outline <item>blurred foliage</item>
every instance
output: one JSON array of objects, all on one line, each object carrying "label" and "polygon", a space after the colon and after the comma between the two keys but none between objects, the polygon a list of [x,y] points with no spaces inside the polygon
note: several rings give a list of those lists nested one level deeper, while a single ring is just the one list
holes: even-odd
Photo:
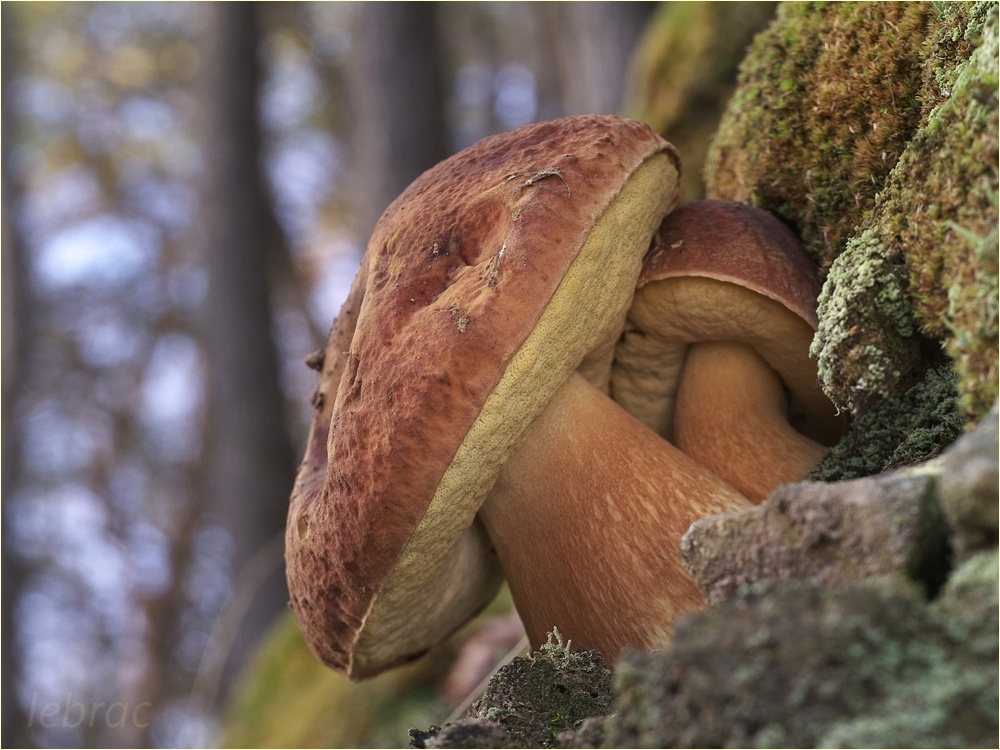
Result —
[{"label": "blurred foliage", "polygon": [[442,722],[454,709],[443,688],[464,642],[475,634],[489,619],[511,611],[512,601],[506,587],[482,614],[443,645],[411,665],[388,672],[358,684],[326,667],[312,654],[301,635],[294,615],[290,611],[277,623],[248,668],[226,713],[223,743],[226,747],[291,747],[372,748],[404,746],[409,729]]},{"label": "blurred foliage", "polygon": [[687,202],[704,198],[705,190],[702,172],[707,150],[735,88],[738,68],[754,35],[765,27],[774,15],[776,2],[674,2],[661,5],[647,29],[634,56],[628,90],[625,114],[645,122],[677,147],[684,158],[683,200]]},{"label": "blurred foliage", "polygon": [[307,649],[293,614],[289,612],[279,623],[260,650],[241,691],[230,710],[224,742],[225,747],[390,747],[403,745],[407,730],[447,714],[448,708],[433,686],[445,675],[449,660],[443,651],[407,667],[391,671],[362,684],[354,684],[321,664]]}]

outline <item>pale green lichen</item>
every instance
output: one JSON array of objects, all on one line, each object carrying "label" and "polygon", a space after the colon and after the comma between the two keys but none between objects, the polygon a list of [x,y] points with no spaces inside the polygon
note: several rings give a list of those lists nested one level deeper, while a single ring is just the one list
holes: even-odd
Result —
[{"label": "pale green lichen", "polygon": [[906,291],[907,279],[900,271],[901,261],[896,253],[888,251],[872,229],[848,241],[846,250],[834,261],[820,297],[818,306],[819,328],[810,348],[810,355],[817,359],[821,385],[836,405],[857,414],[903,390],[913,382],[911,363],[920,353],[922,341],[914,336],[916,325],[912,303]]}]

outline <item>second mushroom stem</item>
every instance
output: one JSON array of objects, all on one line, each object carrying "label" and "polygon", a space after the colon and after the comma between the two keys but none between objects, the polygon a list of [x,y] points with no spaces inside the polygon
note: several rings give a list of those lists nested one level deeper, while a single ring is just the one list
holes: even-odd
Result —
[{"label": "second mushroom stem", "polygon": [[739,342],[716,341],[693,344],[688,348],[678,389],[673,430],[674,440],[678,448],[727,482],[755,503],[763,502],[777,485],[799,481],[827,453],[825,447],[799,433],[788,423],[788,402],[780,378],[750,346]]},{"label": "second mushroom stem", "polygon": [[636,420],[575,372],[555,395],[505,467],[480,513],[494,545],[531,641],[537,648],[555,626],[579,647],[598,649],[613,660],[629,645],[655,649],[669,642],[676,617],[704,606],[701,595],[682,565],[679,540],[694,520],[711,514],[741,510],[752,506],[748,498]]}]

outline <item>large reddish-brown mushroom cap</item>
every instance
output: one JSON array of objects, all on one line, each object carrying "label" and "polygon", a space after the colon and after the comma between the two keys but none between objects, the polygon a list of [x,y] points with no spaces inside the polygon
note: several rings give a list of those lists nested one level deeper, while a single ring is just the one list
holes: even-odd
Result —
[{"label": "large reddish-brown mushroom cap", "polygon": [[[354,677],[365,677],[419,655],[457,629],[489,600],[501,579],[494,553],[475,515],[505,461],[557,388],[575,368],[606,390],[614,348],[650,241],[663,216],[675,206],[679,161],[672,147],[643,125],[616,117],[583,116],[534,125],[484,140],[420,176],[386,211],[371,237],[361,276],[348,321],[331,337],[325,397],[289,510],[286,559],[291,601],[309,645],[324,662]],[[324,456],[317,440],[329,425]],[[334,397],[329,381],[342,369]],[[342,344],[352,326],[349,348]]]},{"label": "large reddish-brown mushroom cap", "polygon": [[614,398],[645,424],[667,438],[671,439],[675,399],[688,346],[701,342],[743,342],[753,349],[780,377],[788,393],[790,417],[798,430],[827,445],[840,436],[844,423],[818,384],[815,364],[807,354],[817,324],[816,303],[820,288],[815,267],[791,231],[775,217],[755,207],[730,201],[706,200],[684,205],[666,218],[641,274],[625,337],[617,352],[613,388]]}]

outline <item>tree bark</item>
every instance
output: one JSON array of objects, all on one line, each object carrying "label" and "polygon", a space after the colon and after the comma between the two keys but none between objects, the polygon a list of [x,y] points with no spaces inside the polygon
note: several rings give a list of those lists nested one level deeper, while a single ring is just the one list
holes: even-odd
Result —
[{"label": "tree bark", "polygon": [[560,53],[567,115],[590,113],[620,114],[623,105],[627,78],[632,57],[641,33],[656,7],[656,3],[640,2],[602,2],[570,2],[553,4],[552,9],[556,11],[556,27],[552,36]]},{"label": "tree bark", "polygon": [[[260,167],[261,136],[258,121],[258,6],[252,3],[214,3],[204,6],[205,20],[202,54],[201,109],[205,158],[202,188],[202,232],[210,287],[204,324],[208,354],[207,492],[205,503],[209,522],[218,521],[231,532],[234,542],[233,575],[237,576],[262,550],[272,548],[283,527],[294,476],[294,453],[288,438],[279,377],[279,361],[272,335],[268,265],[281,240]],[[236,668],[287,601],[279,543],[271,572],[257,590],[244,618],[228,661]]]},{"label": "tree bark", "polygon": [[[17,61],[15,49],[15,13],[8,4],[0,9],[0,26],[2,37],[0,69],[0,142],[2,146],[0,184],[3,216],[0,252],[2,252],[2,316],[2,411],[6,415],[2,433],[2,497],[9,501],[11,490],[18,485],[21,475],[21,457],[11,428],[14,423],[12,408],[16,401],[20,377],[23,373],[24,347],[30,310],[25,296],[29,288],[25,281],[24,249],[13,212],[15,187],[9,157],[12,140],[11,83]],[[11,502],[4,502],[0,507],[3,515],[0,550],[2,557],[0,593],[0,614],[2,618],[2,652],[4,656],[0,677],[2,708],[0,743],[3,747],[21,747],[30,743],[24,713],[19,703],[18,688],[21,684],[23,664],[17,645],[17,606],[24,587],[24,566],[9,540]]]},{"label": "tree bark", "polygon": [[435,3],[375,2],[358,4],[358,19],[352,34],[352,47],[355,51],[348,72],[348,91],[353,112],[352,135],[355,157],[353,180],[357,231],[365,242],[382,212],[418,175],[448,155],[444,75],[438,34]]}]

